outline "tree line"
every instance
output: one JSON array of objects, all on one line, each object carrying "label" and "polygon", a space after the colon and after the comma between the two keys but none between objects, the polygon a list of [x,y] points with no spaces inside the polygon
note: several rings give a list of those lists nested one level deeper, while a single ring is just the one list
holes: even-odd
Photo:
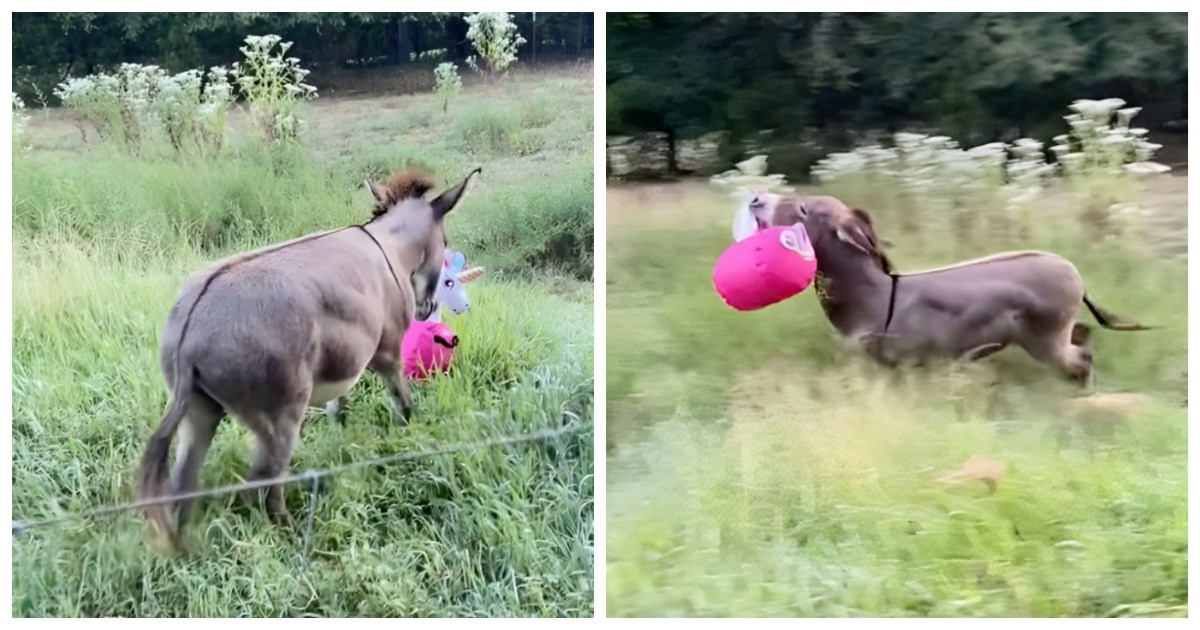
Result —
[{"label": "tree line", "polygon": [[1060,133],[1067,104],[1079,98],[1120,97],[1135,105],[1150,99],[1178,99],[1180,118],[1186,118],[1187,14],[1143,13],[960,13],[956,14],[852,13],[608,13],[607,18],[607,125],[610,133],[665,132],[674,138],[694,137],[712,130],[746,134],[765,129],[800,135],[806,127],[897,127],[916,122],[931,125],[965,143],[983,143],[1004,135],[1006,130],[1037,136]]},{"label": "tree line", "polygon": [[[278,34],[295,45],[289,52],[314,68],[313,80],[319,84],[322,67],[361,67],[385,64],[406,64],[428,59],[421,54],[441,50],[443,60],[462,61],[472,54],[463,13],[14,13],[13,18],[13,90],[28,100],[51,93],[55,85],[66,78],[110,70],[124,62],[153,63],[177,71],[229,63],[239,58],[238,48],[248,34]],[[522,62],[592,56],[593,47],[593,15],[589,13],[536,13],[514,13],[514,19],[525,42],[519,52]]]}]

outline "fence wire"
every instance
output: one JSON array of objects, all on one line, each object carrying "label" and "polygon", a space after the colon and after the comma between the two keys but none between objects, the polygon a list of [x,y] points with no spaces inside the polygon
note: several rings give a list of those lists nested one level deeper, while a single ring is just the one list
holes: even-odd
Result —
[{"label": "fence wire", "polygon": [[[183,500],[216,497],[273,486],[284,486],[297,483],[308,483],[315,498],[317,484],[320,479],[367,467],[393,464],[449,454],[482,450],[487,448],[555,439],[592,428],[590,424],[573,423],[559,428],[456,445],[395,454],[323,469],[315,469],[268,479],[257,480],[174,495],[164,495],[35,520],[17,520],[12,522],[12,536],[19,536],[29,531],[76,520],[84,520],[102,516],[112,515],[155,505]],[[311,505],[307,526],[311,528],[311,510],[316,507]]]}]

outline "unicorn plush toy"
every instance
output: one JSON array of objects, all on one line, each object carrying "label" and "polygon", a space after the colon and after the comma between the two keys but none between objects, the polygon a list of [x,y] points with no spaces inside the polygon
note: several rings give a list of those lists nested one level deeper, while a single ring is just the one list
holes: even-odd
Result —
[{"label": "unicorn plush toy", "polygon": [[444,373],[448,371],[458,339],[451,329],[442,322],[442,310],[447,307],[457,316],[469,309],[470,303],[465,290],[466,284],[479,278],[485,271],[480,267],[465,268],[465,256],[460,252],[447,250],[443,267],[434,296],[434,307],[429,317],[423,321],[413,321],[403,339],[401,348],[405,377],[412,380],[423,380],[436,373]]}]

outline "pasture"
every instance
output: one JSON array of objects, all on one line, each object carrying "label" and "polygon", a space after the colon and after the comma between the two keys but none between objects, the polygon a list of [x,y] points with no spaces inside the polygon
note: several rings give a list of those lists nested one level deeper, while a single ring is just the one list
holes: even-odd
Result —
[{"label": "pasture", "polygon": [[804,193],[831,194],[871,212],[897,271],[910,271],[1009,249],[1048,249],[1074,261],[1096,301],[1159,328],[1138,334],[1100,330],[1086,312],[1079,317],[1094,327],[1101,408],[1070,408],[1076,387],[1014,348],[977,363],[892,370],[840,353],[813,291],[760,311],[740,313],[722,304],[711,283],[712,264],[731,241],[730,224],[739,199],[707,182],[610,185],[607,192],[607,611],[610,616],[935,616],[1187,616],[1187,326],[1186,179],[1175,175],[1141,182],[1123,177],[1108,192],[1148,212],[1100,225],[1084,193],[1060,183],[1038,193],[1027,216],[954,200],[934,208],[875,180],[801,188]]},{"label": "pasture", "polygon": [[[391,455],[577,425],[583,430],[555,439],[439,456],[340,474],[323,485],[315,507],[303,486],[288,486],[286,503],[298,523],[291,529],[273,529],[262,510],[229,496],[201,501],[188,530],[190,554],[164,558],[150,547],[148,528],[135,512],[29,530],[13,540],[13,616],[243,617],[252,616],[592,616],[593,603],[592,67],[584,65],[515,72],[503,79],[470,82],[447,109],[433,92],[317,99],[303,111],[310,125],[301,146],[268,148],[249,134],[235,133],[219,158],[159,151],[132,158],[108,143],[85,145],[64,110],[32,110],[25,139],[13,152],[13,518],[36,520],[132,499],[136,467],[168,400],[156,358],[162,326],[184,278],[224,255],[369,219],[371,203],[363,178],[383,178],[395,168],[420,165],[435,173],[441,190],[482,166],[481,184],[446,221],[449,245],[488,271],[469,286],[471,310],[445,319],[461,337],[452,374],[413,387],[417,413],[407,427],[393,426],[382,381],[369,376],[355,388],[344,428],[311,409],[291,466],[299,472]],[[226,420],[219,431],[202,474],[203,488],[239,483],[247,472],[252,440],[240,424]],[[234,113],[230,130],[246,129],[245,115]],[[312,507],[311,536],[302,534]]]}]

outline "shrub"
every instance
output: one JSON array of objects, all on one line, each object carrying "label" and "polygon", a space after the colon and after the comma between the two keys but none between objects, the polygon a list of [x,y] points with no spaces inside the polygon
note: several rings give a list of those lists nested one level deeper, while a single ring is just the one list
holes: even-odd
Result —
[{"label": "shrub", "polygon": [[157,78],[154,97],[152,101],[152,111],[161,124],[172,147],[182,151],[184,141],[193,131],[195,118],[201,103],[201,75],[199,70],[190,70],[171,76],[164,75]]},{"label": "shrub", "polygon": [[19,147],[24,135],[25,129],[29,119],[29,116],[25,114],[25,105],[22,99],[14,92],[12,95],[12,140],[14,148]]},{"label": "shrub", "polygon": [[225,144],[226,114],[233,100],[232,87],[228,80],[230,70],[217,66],[210,69],[208,77],[209,79],[201,97],[201,101],[195,113],[194,127],[198,143],[202,149],[212,155],[218,154]]},{"label": "shrub", "polygon": [[486,104],[466,109],[457,115],[454,121],[454,132],[459,138],[464,149],[473,152],[482,152],[495,154],[524,155],[535,153],[541,149],[542,141],[541,137],[530,133],[522,127],[522,120],[518,112],[510,109],[498,109]]},{"label": "shrub", "polygon": [[131,155],[140,155],[160,135],[178,152],[183,150],[188,139],[193,137],[203,147],[219,150],[223,142],[225,113],[233,99],[224,68],[213,67],[208,74],[208,85],[201,92],[201,72],[194,69],[170,76],[160,67],[126,63],[121,65],[117,72],[111,75],[104,73],[69,79],[58,85],[55,92],[64,105],[78,113],[77,124],[83,137],[87,141],[86,123],[90,125],[101,139],[119,142]]},{"label": "shrub", "polygon": [[457,75],[457,66],[452,63],[446,62],[438,65],[434,71],[436,86],[435,90],[441,98],[443,109],[443,114],[447,112],[449,102],[460,93],[462,86],[461,78]]},{"label": "shrub", "polygon": [[[485,62],[489,73],[501,72],[517,60],[516,49],[526,41],[517,33],[517,26],[512,20],[512,16],[505,12],[484,12],[466,16],[465,19],[469,26],[467,38]],[[467,61],[474,68],[479,69],[472,58]]]},{"label": "shrub", "polygon": [[1032,204],[1055,175],[1063,174],[1074,190],[1085,198],[1084,220],[1110,235],[1117,226],[1110,219],[1136,213],[1135,188],[1128,185],[1132,173],[1163,172],[1167,167],[1147,162],[1160,146],[1144,140],[1146,129],[1129,128],[1129,121],[1139,112],[1138,108],[1120,109],[1125,102],[1117,98],[1100,101],[1079,100],[1070,106],[1074,113],[1064,116],[1072,131],[1056,137],[1052,151],[1058,158],[1056,163],[1047,162],[1043,143],[1026,137],[1009,144],[992,143],[965,150],[948,137],[906,133],[896,133],[893,147],[865,146],[846,153],[835,153],[818,162],[811,172],[818,181],[825,185],[853,186],[855,181],[897,193],[914,208],[911,218],[918,212],[954,213],[965,235],[973,227],[980,209],[993,206],[1005,209],[1008,213],[989,217],[1001,224],[997,228],[1015,227],[1021,238],[1026,238],[1032,222]]},{"label": "shrub", "polygon": [[293,42],[282,42],[279,35],[251,36],[244,39],[247,45],[240,48],[245,58],[243,62],[235,62],[232,74],[240,91],[246,98],[250,106],[251,117],[268,144],[297,141],[305,125],[297,111],[300,103],[317,97],[316,88],[303,82],[310,71],[301,67],[296,57],[283,57]]}]

